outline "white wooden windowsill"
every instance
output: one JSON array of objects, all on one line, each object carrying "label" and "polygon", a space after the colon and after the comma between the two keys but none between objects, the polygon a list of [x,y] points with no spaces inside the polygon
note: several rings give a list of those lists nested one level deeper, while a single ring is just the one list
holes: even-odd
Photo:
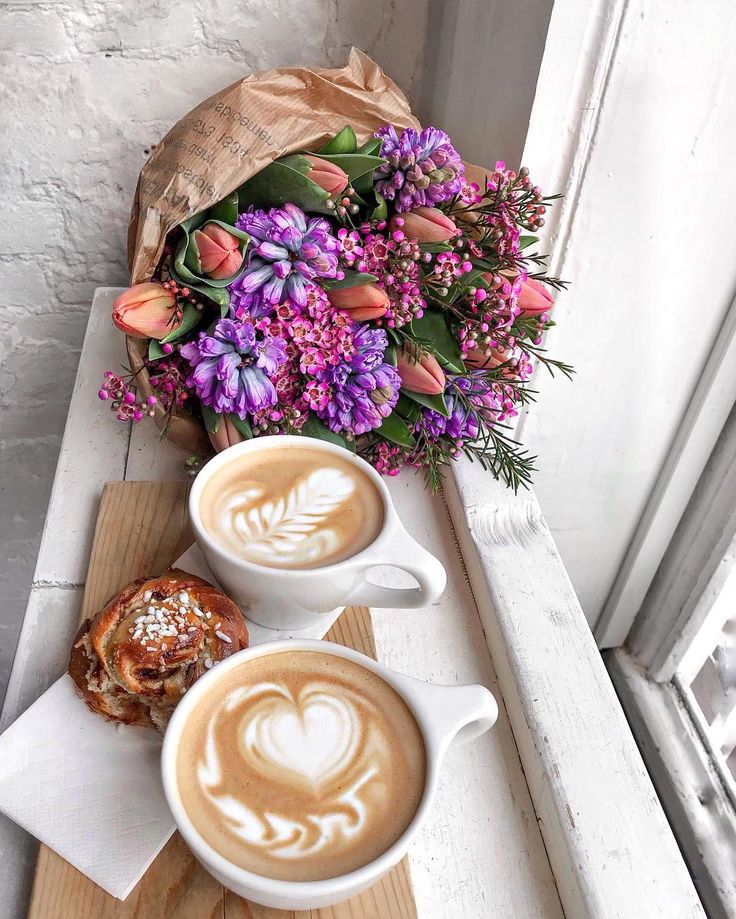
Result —
[{"label": "white wooden windowsill", "polygon": [[[375,611],[373,615],[379,659],[417,677],[449,682],[479,680],[492,687],[499,700],[500,720],[486,739],[451,755],[432,817],[409,857],[420,919],[578,919],[682,919],[704,915],[573,591],[532,492],[514,497],[475,466],[462,462],[447,482],[444,498],[428,499],[419,478],[405,472],[389,484],[402,514],[415,509],[409,524],[419,539],[438,551],[457,543],[453,577],[443,600],[424,611]],[[183,454],[142,424],[131,430],[115,422],[95,399],[104,370],[118,368],[124,359],[122,336],[113,329],[108,316],[117,289],[103,288],[95,296],[67,423],[34,580],[0,723],[3,730],[62,673],[77,623],[97,507],[103,482],[114,479],[170,479],[183,477]],[[4,868],[0,896],[0,916],[24,916],[35,859],[35,843],[9,821],[0,817],[0,851]]]}]

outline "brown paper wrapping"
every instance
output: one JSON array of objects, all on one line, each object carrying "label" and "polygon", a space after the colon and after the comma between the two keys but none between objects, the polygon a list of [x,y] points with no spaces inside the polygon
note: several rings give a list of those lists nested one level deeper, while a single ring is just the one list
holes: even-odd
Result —
[{"label": "brown paper wrapping", "polygon": [[[155,149],[140,173],[129,223],[128,250],[131,284],[149,280],[159,262],[167,233],[183,221],[219,201],[275,159],[295,151],[317,149],[347,124],[351,124],[360,142],[366,140],[381,124],[392,123],[398,128],[419,127],[402,92],[368,56],[353,47],[346,66],[338,69],[281,68],[254,74],[236,82],[202,102],[172,128]],[[209,441],[199,421],[183,413],[170,419],[166,436],[185,449],[203,454],[209,449]],[[128,338],[127,345],[132,370],[143,397],[151,394],[144,363],[148,341]],[[156,419],[160,426],[164,419],[164,410],[157,408]]]}]

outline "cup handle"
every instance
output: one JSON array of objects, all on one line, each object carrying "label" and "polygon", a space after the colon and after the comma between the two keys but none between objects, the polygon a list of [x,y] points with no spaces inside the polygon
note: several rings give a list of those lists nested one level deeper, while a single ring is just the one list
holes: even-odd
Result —
[{"label": "cup handle", "polygon": [[440,751],[444,752],[452,745],[461,745],[475,739],[492,727],[498,716],[498,705],[490,690],[479,684],[451,685],[432,684],[405,677],[407,683],[405,690],[417,709],[425,715],[425,722]]},{"label": "cup handle", "polygon": [[446,585],[446,572],[441,562],[405,532],[403,537],[392,549],[396,557],[389,559],[376,559],[371,561],[370,567],[385,565],[403,570],[415,578],[419,586],[414,588],[393,588],[374,584],[367,580],[363,572],[363,579],[351,593],[346,605],[358,605],[379,608],[411,609],[429,605],[440,597]]}]

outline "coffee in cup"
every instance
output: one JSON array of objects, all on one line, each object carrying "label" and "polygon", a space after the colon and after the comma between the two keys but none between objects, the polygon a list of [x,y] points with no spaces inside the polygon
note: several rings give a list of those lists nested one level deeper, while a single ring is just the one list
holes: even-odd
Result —
[{"label": "coffee in cup", "polygon": [[199,835],[231,864],[268,878],[290,881],[314,881],[343,875],[367,865],[392,846],[406,831],[416,814],[425,789],[426,755],[421,730],[405,701],[380,675],[347,658],[308,650],[293,650],[247,659],[224,674],[189,713],[179,739],[176,763],[176,779],[183,808]]},{"label": "coffee in cup", "polygon": [[[442,563],[413,539],[401,523],[384,480],[364,459],[340,446],[319,439],[294,435],[260,436],[229,447],[210,460],[198,473],[189,495],[189,511],[195,538],[213,576],[252,622],[274,629],[299,630],[317,625],[324,614],[334,614],[348,604],[390,608],[412,608],[433,603],[445,587],[446,577]],[[370,574],[376,567],[386,565],[401,569],[416,580],[417,587],[390,587],[375,583]]]},{"label": "coffee in cup", "polygon": [[310,447],[303,441],[298,447],[285,441],[283,449],[240,454],[215,472],[204,487],[200,500],[201,521],[213,540],[245,561],[273,568],[299,569],[324,567],[354,556],[375,541],[383,523],[383,501],[375,485],[362,469],[336,454]]}]

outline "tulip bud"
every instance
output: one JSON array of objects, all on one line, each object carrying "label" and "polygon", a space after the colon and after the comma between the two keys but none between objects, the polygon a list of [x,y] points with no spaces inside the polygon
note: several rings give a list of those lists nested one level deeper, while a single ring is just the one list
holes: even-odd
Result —
[{"label": "tulip bud", "polygon": [[338,166],[329,161],[310,154],[304,154],[311,164],[307,177],[325,191],[330,196],[337,196],[345,189],[349,181],[348,175]]},{"label": "tulip bud", "polygon": [[554,301],[547,289],[536,279],[528,278],[523,284],[518,300],[519,307],[521,308],[521,315],[525,317],[535,316],[548,311],[554,306]]},{"label": "tulip bud", "polygon": [[352,320],[359,321],[364,321],[378,318],[386,313],[389,305],[389,299],[386,293],[374,283],[332,290],[327,290],[327,295],[332,307],[348,311]]},{"label": "tulip bud", "polygon": [[[392,217],[390,223],[390,228],[394,230],[401,229],[410,238],[414,238],[423,243],[429,243],[444,242],[454,237],[457,233],[457,227],[453,220],[437,208],[423,206],[419,206],[406,213]],[[399,224],[399,220],[404,222]]]},{"label": "tulip bud", "polygon": [[421,352],[418,360],[413,360],[402,350],[398,355],[397,362],[397,369],[402,381],[402,387],[414,392],[430,395],[437,395],[444,392],[446,379],[443,371],[434,355],[425,351]]},{"label": "tulip bud", "polygon": [[209,437],[213,447],[217,453],[221,452],[227,448],[243,441],[245,438],[235,426],[228,415],[224,414],[222,418],[220,426],[217,432],[209,432]]},{"label": "tulip bud", "polygon": [[198,251],[202,271],[214,279],[223,279],[235,274],[242,265],[243,256],[239,250],[239,240],[225,229],[214,223],[206,223],[203,228],[195,231],[194,236]]},{"label": "tulip bud", "polygon": [[135,338],[150,338],[161,340],[177,328],[181,320],[172,320],[176,300],[174,294],[164,288],[162,284],[155,282],[147,282],[135,285],[122,293],[114,302],[112,318],[115,325],[126,334]]}]

